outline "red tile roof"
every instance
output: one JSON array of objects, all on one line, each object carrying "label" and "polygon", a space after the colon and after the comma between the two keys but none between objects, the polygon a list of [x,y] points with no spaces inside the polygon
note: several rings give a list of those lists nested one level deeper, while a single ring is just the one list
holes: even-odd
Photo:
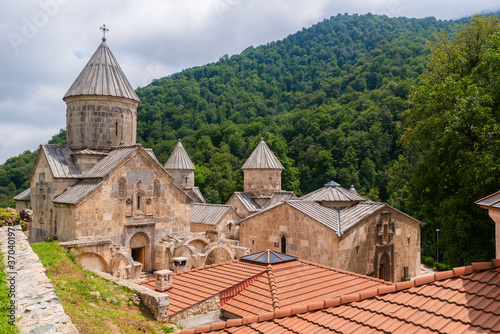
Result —
[{"label": "red tile roof", "polygon": [[[170,296],[170,316],[171,316],[216,294],[220,296],[221,309],[240,317],[259,314],[276,310],[290,309],[294,307],[320,302],[322,306],[323,301],[346,294],[358,293],[366,290],[384,286],[392,286],[393,284],[377,279],[301,260],[296,260],[272,264],[261,264],[253,262],[240,260],[235,260],[228,262],[204,267],[173,275],[173,284],[171,289],[164,292]],[[156,287],[153,279],[139,284],[152,289]]]},{"label": "red tile roof", "polygon": [[182,331],[183,334],[211,332],[210,333],[372,333],[482,333],[500,333],[500,259],[487,263],[476,263],[471,266],[456,268],[451,271],[443,272],[390,286],[380,287],[367,291],[339,297],[286,310],[278,310],[256,316],[243,318]]}]

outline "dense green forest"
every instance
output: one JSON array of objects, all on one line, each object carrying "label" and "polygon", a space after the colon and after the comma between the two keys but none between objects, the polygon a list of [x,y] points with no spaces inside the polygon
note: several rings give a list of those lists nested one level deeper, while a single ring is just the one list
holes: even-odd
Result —
[{"label": "dense green forest", "polygon": [[[168,77],[155,80],[148,86],[136,89],[141,101],[138,111],[138,140],[143,146],[152,148],[160,161],[164,163],[180,137],[196,168],[195,181],[209,203],[224,203],[233,192],[243,190],[243,175],[240,168],[262,136],[285,167],[282,189],[292,190],[298,195],[308,193],[333,179],[348,188],[352,183],[358,192],[374,200],[384,201],[428,223],[422,230],[423,254],[430,255],[435,253],[434,228],[441,226],[440,215],[451,213],[452,205],[446,210],[433,209],[431,196],[419,203],[417,181],[412,176],[418,172],[416,162],[427,142],[411,140],[411,107],[426,95],[413,93],[422,77],[428,70],[429,55],[443,30],[453,37],[459,28],[455,24],[469,21],[442,21],[431,18],[420,19],[394,18],[377,15],[338,15],[277,41],[257,47],[249,47],[240,54],[221,57],[218,62],[186,70]],[[28,187],[27,177],[36,152],[27,151],[0,166],[0,206],[12,205],[11,197]],[[446,257],[446,244],[439,245],[449,264],[460,264],[471,260],[492,258],[493,243],[483,237],[479,248],[469,247],[468,255],[457,257],[451,250]],[[484,210],[473,208],[474,200],[486,195],[490,188],[468,194],[466,211],[471,212],[476,221],[483,220],[487,225],[482,232],[493,226]],[[58,143],[64,142],[64,130],[51,140]],[[457,235],[449,233],[448,241]],[[441,162],[434,159],[434,168]]]}]

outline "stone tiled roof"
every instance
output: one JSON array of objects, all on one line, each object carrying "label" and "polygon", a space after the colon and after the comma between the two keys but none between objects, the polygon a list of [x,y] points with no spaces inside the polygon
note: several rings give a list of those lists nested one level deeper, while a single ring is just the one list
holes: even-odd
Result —
[{"label": "stone tiled roof", "polygon": [[65,95],[63,99],[73,96],[90,95],[110,96],[127,98],[138,102],[140,101],[105,41],[103,41],[89,61]]},{"label": "stone tiled roof", "polygon": [[76,152],[70,153],[73,155],[100,155],[104,156],[108,154],[101,152],[93,150],[86,148],[86,149]]},{"label": "stone tiled roof", "polygon": [[55,178],[79,178],[82,176],[78,166],[72,156],[72,152],[68,146],[64,145],[42,144],[41,148],[43,151],[48,162],[50,168]]},{"label": "stone tiled roof", "polygon": [[[216,264],[173,275],[173,284],[171,289],[164,292],[170,296],[170,315],[173,315],[194,305],[216,294],[220,294],[221,309],[238,316],[255,315],[268,311],[288,309],[312,302],[318,302],[348,293],[358,292],[382,286],[391,286],[392,284],[366,276],[360,275],[305,261],[295,260],[273,264],[262,264],[249,261],[235,260],[234,261]],[[138,284],[155,289],[155,279]]]},{"label": "stone tiled roof", "polygon": [[160,165],[161,165],[158,160],[152,149],[148,148],[144,148],[145,152],[155,161]]},{"label": "stone tiled roof", "polygon": [[[352,207],[341,209],[340,210],[324,206],[314,201],[306,201],[299,199],[291,199],[284,202],[278,202],[273,206],[269,206],[241,220],[240,222],[244,221],[268,211],[271,210],[280,205],[288,205],[299,211],[334,231],[340,236],[357,223],[373,214],[388,205],[381,203],[369,202],[359,203]],[[339,216],[340,218],[340,227],[339,224]],[[391,207],[392,209],[397,210]]]},{"label": "stone tiled roof", "polygon": [[281,333],[285,332],[302,333],[331,332],[340,333],[500,333],[500,258],[491,262],[474,263],[470,266],[457,268],[389,286],[382,286],[360,292],[350,293],[335,298],[287,309],[281,309],[255,316],[247,316],[242,319],[234,319],[209,325],[183,330],[181,334],[204,333]]},{"label": "stone tiled roof", "polygon": [[259,205],[253,201],[251,192],[234,192],[233,196],[236,196],[238,199],[243,205],[247,211],[252,212],[257,212],[261,209]]},{"label": "stone tiled roof", "polygon": [[195,203],[206,203],[205,199],[204,199],[203,195],[199,189],[199,187],[195,187],[185,190],[185,192],[194,202]]},{"label": "stone tiled roof", "polygon": [[321,205],[316,202],[312,201],[291,200],[286,202],[287,204],[308,216],[329,228],[336,232],[339,232],[338,226],[339,224],[339,212],[338,210],[327,207]]},{"label": "stone tiled roof", "polygon": [[363,201],[367,201],[368,199],[364,197],[359,195],[355,192],[346,189],[341,187],[336,183],[332,181],[323,187],[301,197],[300,198],[301,200],[314,201],[330,201],[340,202]]},{"label": "stone tiled roof", "polygon": [[76,204],[84,198],[104,182],[101,180],[92,180],[88,181],[82,181],[74,185],[61,194],[52,201],[55,203]]},{"label": "stone tiled roof", "polygon": [[195,203],[191,209],[191,223],[194,223],[210,225],[216,225],[229,211],[233,209],[228,205],[217,204]]},{"label": "stone tiled roof", "polygon": [[262,209],[265,209],[276,205],[287,200],[296,198],[295,194],[291,191],[284,191],[280,192],[275,192],[272,194],[270,199],[263,205]]},{"label": "stone tiled roof", "polygon": [[27,189],[23,191],[14,197],[13,199],[19,201],[30,201],[31,197],[31,188],[27,188]]},{"label": "stone tiled roof", "polygon": [[181,143],[180,139],[172,152],[164,166],[164,169],[169,170],[196,170],[188,155]]},{"label": "stone tiled roof", "polygon": [[86,178],[100,178],[104,177],[111,171],[120,163],[141,145],[134,145],[132,146],[125,146],[117,148],[110,152],[109,152],[107,156],[97,162],[84,176]]},{"label": "stone tiled roof", "polygon": [[266,144],[263,139],[262,139],[250,156],[243,165],[240,169],[274,169],[283,170],[284,168],[280,162]]}]

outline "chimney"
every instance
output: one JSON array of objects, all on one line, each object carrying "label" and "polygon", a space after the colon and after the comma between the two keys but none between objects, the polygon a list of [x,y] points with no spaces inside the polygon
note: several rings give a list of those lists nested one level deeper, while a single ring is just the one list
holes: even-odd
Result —
[{"label": "chimney", "polygon": [[186,265],[188,258],[186,257],[175,257],[177,258],[173,258],[172,261],[174,263],[174,267],[175,273],[177,273],[182,272],[187,270]]},{"label": "chimney", "polygon": [[165,291],[171,288],[172,286],[172,278],[173,272],[167,269],[163,269],[165,270],[156,271],[154,272],[155,278],[155,290],[161,292]]}]

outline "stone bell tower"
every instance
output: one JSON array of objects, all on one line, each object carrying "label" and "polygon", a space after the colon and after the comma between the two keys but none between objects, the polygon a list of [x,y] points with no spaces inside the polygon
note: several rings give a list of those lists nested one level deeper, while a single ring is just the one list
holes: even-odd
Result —
[{"label": "stone bell tower", "polygon": [[[109,48],[103,36],[102,42],[94,54],[63,98],[67,105],[66,115],[67,119],[67,131],[66,136],[67,144],[72,151],[86,149],[104,152],[108,152],[117,147],[136,144],[137,108],[140,101]],[[104,33],[108,30],[104,25],[101,29]]]}]

